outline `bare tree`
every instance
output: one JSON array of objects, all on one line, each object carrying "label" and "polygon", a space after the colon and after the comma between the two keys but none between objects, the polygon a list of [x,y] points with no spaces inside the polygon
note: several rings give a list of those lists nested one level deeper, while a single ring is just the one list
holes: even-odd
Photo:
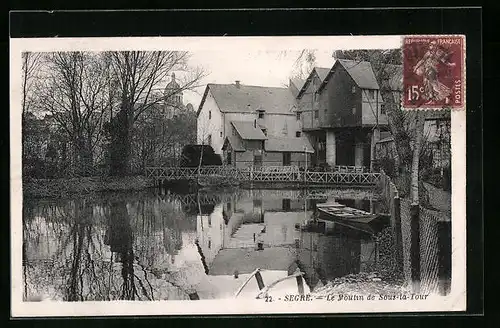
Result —
[{"label": "bare tree", "polygon": [[73,148],[73,164],[81,165],[80,169],[84,174],[93,164],[93,152],[96,146],[101,142],[102,133],[102,127],[105,111],[109,107],[108,86],[106,75],[106,65],[101,55],[81,52],[59,52],[48,55],[48,67],[49,72],[43,89],[42,102],[43,109],[51,113],[52,117],[67,135]]},{"label": "bare tree", "polygon": [[303,49],[299,54],[294,63],[293,68],[292,74],[292,78],[297,78],[303,80],[307,79],[309,75],[313,69],[316,65],[316,50],[310,49]]},{"label": "bare tree", "polygon": [[[42,57],[41,53],[24,52],[22,55],[22,81],[21,79],[22,87],[22,125],[23,129],[25,129],[27,115],[32,110],[35,99],[37,83],[37,75],[39,71]],[[25,145],[26,141],[26,135],[23,130],[22,137],[22,157],[24,162],[26,159],[26,149]]]},{"label": "bare tree", "polygon": [[422,152],[422,147],[421,143],[423,138],[424,122],[424,113],[417,110],[415,120],[416,120],[415,129],[415,139],[413,147],[413,154],[411,172],[411,199],[413,204],[419,204],[420,200],[419,195],[419,169],[420,155]]},{"label": "bare tree", "polygon": [[[201,69],[190,70],[187,65],[189,56],[188,52],[170,51],[155,51],[151,52],[141,51],[110,52],[112,74],[116,80],[119,91],[119,101],[120,105],[118,113],[109,126],[110,142],[111,175],[125,175],[129,173],[132,150],[132,130],[135,123],[143,113],[152,107],[163,102],[179,92],[197,87],[200,80],[205,76]],[[183,71],[187,74],[179,84],[179,88],[165,93],[159,96],[155,91],[172,71]]]}]

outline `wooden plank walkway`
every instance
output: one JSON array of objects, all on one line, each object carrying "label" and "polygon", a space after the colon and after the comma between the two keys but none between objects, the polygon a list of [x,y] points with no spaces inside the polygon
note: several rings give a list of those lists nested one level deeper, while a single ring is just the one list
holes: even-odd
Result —
[{"label": "wooden plank walkway", "polygon": [[196,180],[200,177],[209,177],[220,176],[242,182],[244,181],[255,182],[282,182],[299,183],[321,185],[373,185],[379,182],[380,177],[380,173],[370,173],[355,167],[351,170],[346,169],[326,172],[300,171],[298,167],[292,166],[249,168],[238,168],[230,166],[205,166],[200,168],[172,167],[146,167],[146,177],[160,181],[192,180]]}]

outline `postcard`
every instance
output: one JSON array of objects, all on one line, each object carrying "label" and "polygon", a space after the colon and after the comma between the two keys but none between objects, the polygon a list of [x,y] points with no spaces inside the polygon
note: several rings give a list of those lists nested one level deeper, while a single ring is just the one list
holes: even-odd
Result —
[{"label": "postcard", "polygon": [[87,316],[383,313],[461,311],[466,309],[466,115],[465,35],[392,35],[388,36],[40,38],[10,40],[11,206],[11,301],[13,317],[50,317]]}]

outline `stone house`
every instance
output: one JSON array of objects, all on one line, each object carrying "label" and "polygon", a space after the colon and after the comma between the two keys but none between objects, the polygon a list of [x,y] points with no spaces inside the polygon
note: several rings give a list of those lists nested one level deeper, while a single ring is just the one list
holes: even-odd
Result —
[{"label": "stone house", "polygon": [[[260,136],[261,140],[268,138],[293,138],[301,132],[295,113],[296,105],[294,96],[288,88],[253,86],[242,84],[238,81],[233,84],[207,84],[197,112],[197,144],[210,144],[216,153],[222,155],[222,148],[227,137],[235,136],[233,130],[234,126],[231,122],[247,122],[247,127],[254,126],[252,133]],[[246,143],[251,149],[253,144],[258,143],[255,138]]]}]

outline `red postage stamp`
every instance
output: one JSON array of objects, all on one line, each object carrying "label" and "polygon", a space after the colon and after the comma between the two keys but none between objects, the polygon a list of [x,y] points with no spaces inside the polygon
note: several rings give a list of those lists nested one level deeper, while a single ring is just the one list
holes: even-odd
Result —
[{"label": "red postage stamp", "polygon": [[460,35],[448,36],[404,36],[403,41],[403,85],[404,95],[402,99],[402,107],[406,109],[460,109],[465,108],[465,37]]}]

